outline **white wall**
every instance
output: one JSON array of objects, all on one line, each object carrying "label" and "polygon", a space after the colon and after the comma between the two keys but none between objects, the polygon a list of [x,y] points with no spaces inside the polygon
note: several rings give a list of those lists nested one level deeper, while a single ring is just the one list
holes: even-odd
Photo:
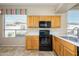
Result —
[{"label": "white wall", "polygon": [[[3,27],[2,23],[4,23],[3,20],[4,20],[2,16],[0,14],[0,45],[6,46],[4,45],[8,46],[6,45],[10,46],[8,45],[12,46],[16,46],[14,45],[20,46],[24,46],[25,44],[25,37],[9,38],[4,38],[2,35],[2,33],[5,31],[2,29]],[[44,8],[43,6],[42,8],[37,6],[38,7],[34,7],[30,6],[31,7],[23,6],[3,6],[5,7],[0,6],[3,8],[27,8],[28,10],[28,15],[55,15],[53,10],[51,8],[47,7]],[[54,28],[53,27],[52,32],[54,32],[58,35],[62,35],[66,34],[66,27],[67,23],[66,25],[67,19],[66,18],[66,14],[61,14],[61,28]]]}]

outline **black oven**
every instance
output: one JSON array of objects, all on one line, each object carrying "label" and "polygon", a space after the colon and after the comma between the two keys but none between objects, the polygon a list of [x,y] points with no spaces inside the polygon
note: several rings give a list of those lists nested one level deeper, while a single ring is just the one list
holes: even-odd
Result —
[{"label": "black oven", "polygon": [[[52,35],[50,35],[50,30],[48,29],[49,30],[44,29],[42,30],[40,30],[39,33],[39,50],[42,51],[52,51]],[[39,28],[51,28],[51,22],[49,21],[40,21],[39,24]]]},{"label": "black oven", "polygon": [[39,48],[40,46],[39,50],[42,51],[52,51],[52,36],[50,34],[49,36],[39,37],[40,38],[39,43],[40,43]]},{"label": "black oven", "polygon": [[50,28],[51,26],[51,21],[40,21],[39,23],[39,27],[42,28]]}]

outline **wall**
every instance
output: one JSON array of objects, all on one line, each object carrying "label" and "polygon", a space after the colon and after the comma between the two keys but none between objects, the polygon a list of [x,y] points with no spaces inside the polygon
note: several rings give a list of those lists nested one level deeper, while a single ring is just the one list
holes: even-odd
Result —
[{"label": "wall", "polygon": [[[3,32],[4,32],[3,27],[3,23],[2,25],[4,18],[3,20],[3,16],[0,15],[0,45],[5,46],[24,46],[25,44],[25,37],[9,38],[4,38],[4,36],[2,36]],[[17,7],[13,6],[0,6],[3,8],[27,8],[28,10],[28,15],[55,15],[53,9],[52,11],[49,7],[45,7],[44,9],[44,7],[40,8],[42,7],[35,7],[29,6],[31,7],[23,6],[15,6]],[[66,33],[66,28],[67,24],[66,26],[67,19],[66,18],[66,14],[58,14],[61,15],[61,28],[58,28],[54,29],[53,27],[52,32],[53,34],[53,32],[56,33],[58,35],[65,35]]]}]

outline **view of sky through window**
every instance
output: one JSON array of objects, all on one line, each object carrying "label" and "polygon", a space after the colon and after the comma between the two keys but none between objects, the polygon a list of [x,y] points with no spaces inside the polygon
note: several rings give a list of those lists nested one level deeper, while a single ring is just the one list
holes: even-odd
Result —
[{"label": "view of sky through window", "polygon": [[68,17],[68,23],[79,23],[79,11],[77,10],[71,10],[73,11],[69,11],[68,14],[67,19]]},{"label": "view of sky through window", "polygon": [[67,26],[67,32],[68,34],[77,36],[78,32],[77,34],[79,27],[79,11],[77,10],[70,10],[67,15],[67,23],[68,21]]}]

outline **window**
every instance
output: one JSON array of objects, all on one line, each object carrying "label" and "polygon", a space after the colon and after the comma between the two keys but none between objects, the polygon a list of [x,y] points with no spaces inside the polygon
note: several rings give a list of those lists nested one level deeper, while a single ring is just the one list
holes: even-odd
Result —
[{"label": "window", "polygon": [[67,33],[71,35],[77,35],[77,30],[79,27],[79,11],[77,10],[72,10],[68,12],[68,18],[67,16],[68,20],[68,24],[67,29]]},{"label": "window", "polygon": [[27,21],[27,16],[25,15],[5,15],[5,37],[11,37],[24,36],[26,34],[27,24],[26,26],[27,22],[26,19]]}]

